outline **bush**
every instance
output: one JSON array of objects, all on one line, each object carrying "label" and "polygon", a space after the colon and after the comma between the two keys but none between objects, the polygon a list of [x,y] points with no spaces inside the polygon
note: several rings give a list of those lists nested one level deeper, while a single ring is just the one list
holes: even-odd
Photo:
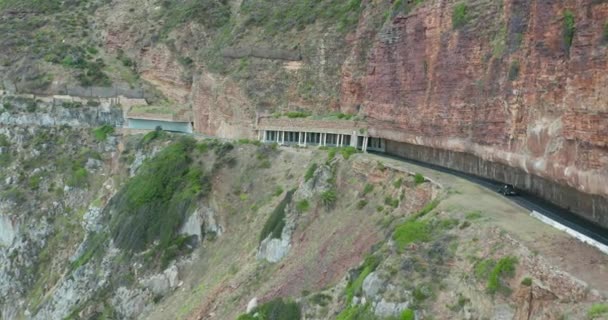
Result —
[{"label": "bush", "polygon": [[333,299],[332,296],[326,294],[320,293],[318,294],[316,294],[311,297],[310,300],[313,304],[318,305],[324,307],[328,305],[332,300]]},{"label": "bush", "polygon": [[93,130],[93,134],[96,140],[102,142],[106,140],[108,136],[113,134],[115,129],[111,126],[107,125],[103,125]]},{"label": "bush", "polygon": [[366,206],[367,206],[368,202],[369,201],[362,199],[364,200],[359,200],[357,204],[357,209],[361,210],[362,209]]},{"label": "bush", "polygon": [[295,190],[292,190],[287,193],[283,199],[279,204],[273,211],[266,222],[261,232],[259,241],[261,242],[266,239],[270,234],[271,238],[278,239],[280,238],[285,224],[284,217],[285,219],[285,211],[287,204],[291,202],[292,197]]},{"label": "bush", "polygon": [[363,196],[367,195],[368,194],[373,191],[374,187],[373,185],[368,183],[368,184],[365,185],[363,191]]},{"label": "bush", "polygon": [[358,304],[360,305],[350,305],[340,313],[337,315],[336,320],[368,320],[376,318],[373,312],[370,308],[369,304],[364,305]]},{"label": "bush", "polygon": [[296,205],[296,210],[301,213],[308,211],[310,207],[308,200],[304,199],[302,200],[297,202]]},{"label": "bush", "polygon": [[88,182],[88,171],[83,167],[76,165],[77,166],[73,167],[67,179],[66,184],[71,187],[82,188],[87,186]]},{"label": "bush", "polygon": [[348,147],[344,147],[340,148],[340,153],[344,158],[344,159],[348,160],[353,154],[358,153],[358,152],[357,148],[350,146],[346,146]]},{"label": "bush", "polygon": [[312,178],[314,174],[318,167],[319,166],[315,163],[314,163],[312,164],[311,164],[307,170],[307,171],[304,178],[306,182]]},{"label": "bush", "polygon": [[388,196],[386,197],[385,198],[384,203],[389,206],[395,208],[397,208],[399,204],[399,200],[397,199],[393,199],[392,197]]},{"label": "bush", "polygon": [[408,244],[416,242],[428,242],[431,238],[431,229],[428,223],[422,221],[414,220],[409,220],[396,227],[393,238],[398,249],[402,251]]},{"label": "bush", "polygon": [[320,195],[322,203],[327,207],[330,207],[334,205],[337,199],[336,191],[333,189],[331,189],[324,192]]},{"label": "bush", "polygon": [[421,174],[420,173],[416,173],[414,177],[414,181],[416,185],[419,185],[425,182],[426,181],[425,177]]},{"label": "bush", "polygon": [[608,22],[606,22],[603,27],[602,38],[603,43],[608,43]]},{"label": "bush", "polygon": [[563,15],[563,37],[566,50],[570,51],[569,50],[572,44],[576,28],[575,25],[575,20],[574,15],[571,10],[566,10]]},{"label": "bush", "polygon": [[273,194],[274,197],[278,196],[282,194],[284,190],[281,186],[277,186],[274,191]]},{"label": "bush", "polygon": [[404,179],[400,178],[398,179],[393,182],[393,186],[396,188],[400,188],[402,186],[403,180]]},{"label": "bush", "polygon": [[608,314],[608,304],[594,304],[588,312],[587,314],[590,319],[594,319],[602,316]]},{"label": "bush", "polygon": [[3,134],[0,134],[0,147],[9,147],[10,145],[10,144],[9,140],[7,136]]},{"label": "bush", "polygon": [[525,286],[529,286],[528,287],[532,285],[532,279],[528,277],[527,277],[522,280],[521,284]]},{"label": "bush", "polygon": [[464,3],[460,3],[456,5],[455,6],[452,13],[452,24],[454,29],[457,29],[462,27],[467,24],[470,18],[469,18],[467,5]]},{"label": "bush", "polygon": [[465,218],[468,220],[474,220],[479,219],[483,216],[482,215],[480,211],[474,211],[466,214]]}]

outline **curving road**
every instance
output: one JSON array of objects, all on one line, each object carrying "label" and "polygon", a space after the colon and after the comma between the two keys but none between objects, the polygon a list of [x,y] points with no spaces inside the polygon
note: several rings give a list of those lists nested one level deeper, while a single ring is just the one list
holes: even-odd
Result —
[{"label": "curving road", "polygon": [[[608,229],[600,227],[582,218],[575,214],[537,197],[528,193],[518,190],[519,196],[513,196],[507,197],[512,201],[525,208],[531,211],[535,211],[559,223],[585,235],[605,245],[608,245]],[[368,151],[371,153],[384,157],[406,162],[456,176],[467,180],[494,191],[498,190],[504,184],[500,182],[469,174],[459,171],[436,165],[386,153]]]}]

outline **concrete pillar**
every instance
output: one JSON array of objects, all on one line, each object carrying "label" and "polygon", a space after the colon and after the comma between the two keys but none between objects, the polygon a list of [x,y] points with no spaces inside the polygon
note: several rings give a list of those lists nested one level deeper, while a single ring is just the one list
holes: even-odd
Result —
[{"label": "concrete pillar", "polygon": [[284,145],[285,143],[285,131],[282,131],[281,134],[281,144]]},{"label": "concrete pillar", "polygon": [[275,140],[276,143],[279,143],[280,133],[280,131],[275,131],[276,135]]},{"label": "concrete pillar", "polygon": [[305,131],[304,134],[303,145],[306,146],[307,140],[307,134]]},{"label": "concrete pillar", "polygon": [[344,135],[340,134],[338,136],[338,147],[342,147],[343,141],[343,136]]},{"label": "concrete pillar", "polygon": [[353,134],[351,136],[350,146],[355,147],[356,149],[357,145],[357,139],[358,137],[356,131],[353,131]]},{"label": "concrete pillar", "polygon": [[321,140],[321,144],[322,146],[326,146],[326,138],[327,134],[326,133],[322,133]]},{"label": "concrete pillar", "polygon": [[363,152],[367,152],[368,137],[366,135],[363,140],[362,150]]}]

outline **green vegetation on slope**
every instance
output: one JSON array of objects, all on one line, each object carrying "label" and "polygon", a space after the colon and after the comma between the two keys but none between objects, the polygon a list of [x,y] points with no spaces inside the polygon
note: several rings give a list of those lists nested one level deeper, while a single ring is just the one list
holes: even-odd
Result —
[{"label": "green vegetation on slope", "polygon": [[195,146],[195,140],[185,137],[167,147],[154,158],[145,162],[136,176],[125,185],[112,200],[108,208],[113,213],[110,225],[111,233],[116,245],[120,248],[136,252],[143,250],[155,241],[159,241],[159,250],[164,251],[176,239],[178,229],[194,206],[197,199],[208,194],[211,188],[211,179],[199,167],[191,165],[191,153]]},{"label": "green vegetation on slope", "polygon": [[[299,305],[295,302],[278,298],[263,304],[256,308],[249,314],[244,314],[238,317],[237,320],[297,320],[301,319],[301,310]],[[253,315],[257,314],[257,316]]]},{"label": "green vegetation on slope", "polygon": [[270,235],[273,239],[277,239],[281,237],[282,232],[285,225],[285,217],[286,213],[285,210],[287,205],[291,202],[293,194],[296,190],[289,190],[286,194],[282,200],[279,204],[274,210],[269,217],[264,226],[260,235],[260,243]]},{"label": "green vegetation on slope", "polygon": [[357,276],[349,282],[346,288],[346,292],[347,302],[350,303],[354,297],[360,294],[363,283],[366,277],[376,269],[381,262],[379,258],[373,255],[369,255],[365,260],[362,266],[359,268]]},{"label": "green vegetation on slope", "polygon": [[515,273],[515,266],[517,263],[517,258],[509,256],[501,258],[497,261],[490,259],[479,261],[475,266],[475,274],[478,279],[486,281],[486,288],[488,293],[493,294],[500,292],[504,294],[510,293],[510,288],[505,283],[504,279],[506,278],[513,277]]},{"label": "green vegetation on slope", "polygon": [[393,235],[393,239],[398,249],[402,251],[408,244],[416,242],[428,242],[431,238],[431,228],[429,224],[424,221],[412,220],[408,220],[397,227]]},{"label": "green vegetation on slope", "polygon": [[567,51],[569,51],[570,47],[571,47],[574,36],[575,30],[576,30],[575,25],[575,20],[573,12],[569,10],[566,10],[563,15],[563,37],[565,46]]},{"label": "green vegetation on slope", "polygon": [[328,23],[337,23],[337,29],[340,31],[347,31],[357,23],[361,12],[363,8],[360,0],[335,1],[303,0],[295,1],[291,0],[278,2],[266,0],[244,0],[241,5],[241,12],[246,18],[244,23],[245,27],[256,26],[262,27],[267,32],[272,34],[289,31],[293,29],[302,30],[317,21],[322,21]]}]

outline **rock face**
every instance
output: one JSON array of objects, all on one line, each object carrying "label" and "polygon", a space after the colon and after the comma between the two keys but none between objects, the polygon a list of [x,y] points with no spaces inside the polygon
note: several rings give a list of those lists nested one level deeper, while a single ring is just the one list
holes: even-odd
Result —
[{"label": "rock face", "polygon": [[[428,1],[407,16],[399,15],[380,32],[376,39],[365,74],[357,79],[345,71],[342,92],[343,110],[352,110],[354,105],[361,105],[363,112],[372,121],[371,134],[394,140],[443,149],[470,153],[491,161],[503,163],[572,187],[587,193],[608,196],[608,185],[604,182],[608,176],[608,108],[602,96],[606,96],[608,77],[605,72],[608,65],[603,27],[608,16],[608,3],[593,1],[530,1],[506,0],[497,2],[467,1],[468,20],[463,26],[455,29],[451,18],[456,1]],[[571,46],[567,44],[564,35],[564,16],[568,10],[573,14],[576,28]]]}]

